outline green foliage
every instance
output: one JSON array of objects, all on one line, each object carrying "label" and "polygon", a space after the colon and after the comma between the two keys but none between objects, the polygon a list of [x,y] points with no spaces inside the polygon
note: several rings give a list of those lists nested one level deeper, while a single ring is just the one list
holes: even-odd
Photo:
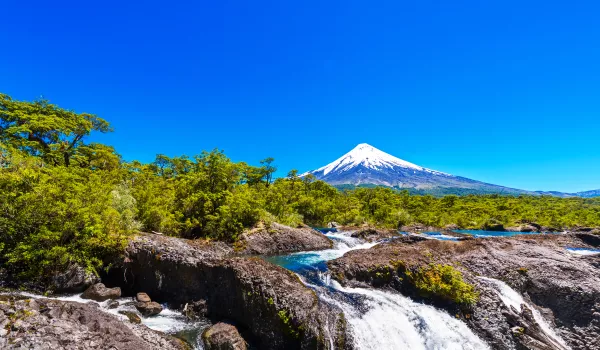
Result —
[{"label": "green foliage", "polygon": [[11,144],[15,147],[32,155],[40,156],[47,162],[54,165],[62,165],[69,166],[72,157],[78,153],[78,148],[82,146],[84,138],[89,135],[92,131],[107,132],[111,130],[108,122],[92,114],[84,113],[78,114],[72,111],[66,110],[50,103],[46,100],[40,99],[33,102],[17,101],[5,94],[0,94],[0,141]]},{"label": "green foliage", "polygon": [[406,274],[409,279],[422,296],[427,297],[435,297],[464,306],[472,306],[478,301],[478,294],[474,289],[474,287],[463,280],[461,272],[450,265],[444,265],[432,263],[424,267],[420,267],[417,271],[412,272],[407,269]]},{"label": "green foliage", "polygon": [[277,313],[284,327],[284,329],[285,333],[296,339],[300,337],[300,331],[302,330],[299,326],[298,328],[294,326],[294,323],[290,315],[287,310],[281,310]]},{"label": "green foliage", "polygon": [[30,278],[50,275],[61,270],[70,263],[77,263],[92,270],[101,269],[104,260],[119,253],[122,249],[128,235],[136,231],[139,226],[135,219],[136,213],[136,204],[127,187],[120,183],[118,172],[85,169],[81,168],[49,167],[37,158],[28,156],[15,151],[9,157],[10,166],[0,171],[0,240],[3,247],[1,260],[5,261],[8,268],[18,276]]},{"label": "green foliage", "polygon": [[46,277],[72,263],[78,263],[94,271],[106,265],[120,252],[128,237],[139,230],[161,232],[169,235],[193,238],[199,237],[236,242],[243,231],[262,221],[267,225],[277,222],[291,226],[305,224],[322,227],[333,220],[343,225],[369,225],[390,228],[416,223],[437,226],[455,224],[466,229],[483,227],[492,223],[504,226],[532,222],[557,229],[576,226],[600,227],[600,198],[560,198],[545,196],[451,195],[440,198],[429,195],[411,195],[408,191],[371,186],[335,188],[309,175],[302,177],[293,169],[286,178],[272,179],[276,169],[273,158],[265,158],[257,167],[231,161],[221,150],[215,150],[191,157],[170,157],[158,154],[154,163],[124,162],[111,146],[84,142],[89,133],[111,131],[110,124],[94,115],[62,109],[44,100],[20,102],[0,93],[0,264],[23,276]]}]

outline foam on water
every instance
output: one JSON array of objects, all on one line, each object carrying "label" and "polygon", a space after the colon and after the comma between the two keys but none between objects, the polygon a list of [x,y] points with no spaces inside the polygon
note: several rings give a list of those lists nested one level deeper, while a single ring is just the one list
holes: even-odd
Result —
[{"label": "foam on water", "polygon": [[563,339],[555,333],[550,324],[541,314],[536,307],[525,301],[521,294],[520,294],[505,283],[496,279],[484,277],[480,277],[478,278],[486,282],[495,290],[502,301],[507,307],[514,307],[518,312],[522,310],[521,305],[524,304],[528,306],[532,313],[535,320],[546,335],[565,349],[569,349]]},{"label": "foam on water", "polygon": [[[477,350],[490,349],[487,345],[474,334],[464,323],[445,312],[430,306],[416,302],[400,294],[384,291],[361,288],[346,288],[328,279],[334,292],[325,293],[321,290],[320,297],[325,301],[337,306],[342,309],[351,328],[354,344],[357,349],[371,349],[375,350],[398,349],[425,350]],[[339,292],[345,296],[340,297]]]},{"label": "foam on water", "polygon": [[580,248],[567,247],[566,250],[571,253],[577,255],[595,255],[600,254],[600,249],[596,249]]}]

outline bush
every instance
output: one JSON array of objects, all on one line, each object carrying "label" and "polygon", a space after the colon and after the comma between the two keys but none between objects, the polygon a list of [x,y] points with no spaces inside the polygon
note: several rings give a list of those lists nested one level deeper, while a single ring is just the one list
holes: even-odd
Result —
[{"label": "bush", "polygon": [[464,281],[461,272],[450,265],[445,265],[430,263],[429,265],[419,268],[415,271],[406,270],[406,274],[410,281],[418,291],[421,296],[426,297],[434,297],[463,306],[469,307],[475,304],[478,299],[478,295],[473,286]]}]

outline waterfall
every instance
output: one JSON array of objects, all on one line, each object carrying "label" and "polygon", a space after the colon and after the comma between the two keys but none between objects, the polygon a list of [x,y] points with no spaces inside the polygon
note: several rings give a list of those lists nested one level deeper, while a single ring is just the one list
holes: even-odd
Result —
[{"label": "waterfall", "polygon": [[518,312],[522,310],[521,305],[525,305],[532,310],[533,317],[541,329],[551,341],[555,342],[558,348],[570,349],[562,338],[556,334],[550,324],[541,314],[536,307],[525,301],[523,297],[520,294],[505,283],[496,279],[484,277],[480,277],[478,278],[488,283],[496,292],[504,304],[509,308],[514,307]]},{"label": "waterfall", "polygon": [[363,350],[385,350],[400,349],[423,350],[482,350],[490,348],[470,330],[465,323],[443,311],[431,306],[415,302],[411,299],[395,292],[372,289],[343,287],[332,279],[323,262],[340,257],[348,251],[373,247],[376,243],[366,243],[360,239],[351,237],[349,232],[326,233],[325,235],[334,241],[334,248],[329,250],[291,254],[278,261],[284,263],[286,267],[301,267],[295,270],[304,284],[315,290],[321,300],[338,307],[344,312],[354,343],[355,348]]}]

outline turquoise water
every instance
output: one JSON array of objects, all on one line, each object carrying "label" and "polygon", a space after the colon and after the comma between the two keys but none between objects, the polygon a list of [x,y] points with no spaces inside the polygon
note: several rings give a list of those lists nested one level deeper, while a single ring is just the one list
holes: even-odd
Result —
[{"label": "turquoise water", "polygon": [[336,228],[328,228],[312,227],[314,229],[324,234],[333,233],[337,233],[338,231],[338,229]]},{"label": "turquoise water", "polygon": [[549,232],[545,233],[535,232],[520,232],[498,231],[472,230],[453,230],[453,232],[469,235],[479,238],[480,237],[507,237],[519,235],[534,234],[560,234],[557,232]]}]

